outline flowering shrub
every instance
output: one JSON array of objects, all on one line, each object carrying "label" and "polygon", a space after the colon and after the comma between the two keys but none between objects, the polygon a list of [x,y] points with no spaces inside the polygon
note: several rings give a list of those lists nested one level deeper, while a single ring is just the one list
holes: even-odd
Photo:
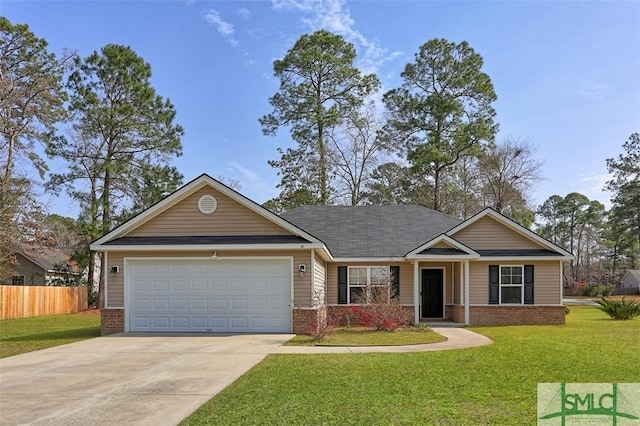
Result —
[{"label": "flowering shrub", "polygon": [[361,305],[353,308],[354,312],[357,312],[359,321],[363,326],[373,328],[377,330],[393,331],[398,328],[407,326],[411,324],[413,319],[413,315],[401,305],[397,297],[390,297],[391,293],[390,281],[383,285],[377,286],[367,286],[362,296],[357,298],[356,302]]},{"label": "flowering shrub", "polygon": [[304,334],[310,335],[314,341],[318,341],[322,340],[325,336],[333,331],[337,322],[331,316],[327,315],[321,315],[316,319],[312,320],[304,329]]}]

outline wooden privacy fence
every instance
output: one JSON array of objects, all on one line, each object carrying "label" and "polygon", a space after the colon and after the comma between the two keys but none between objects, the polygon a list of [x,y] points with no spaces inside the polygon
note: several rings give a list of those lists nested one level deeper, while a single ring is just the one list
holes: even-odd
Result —
[{"label": "wooden privacy fence", "polygon": [[88,306],[87,295],[88,297],[87,287],[66,287],[44,286],[28,286],[0,285],[0,319],[18,318],[58,314],[75,313],[86,310]]}]

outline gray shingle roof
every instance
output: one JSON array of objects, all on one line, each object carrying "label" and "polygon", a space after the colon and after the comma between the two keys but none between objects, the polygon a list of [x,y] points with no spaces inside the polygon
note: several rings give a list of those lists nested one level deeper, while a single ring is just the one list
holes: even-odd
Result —
[{"label": "gray shingle roof", "polygon": [[387,206],[311,206],[301,207],[281,215],[286,220],[301,228],[324,242],[335,257],[400,257],[437,236],[460,224],[461,220],[424,207],[411,205],[391,205]]}]

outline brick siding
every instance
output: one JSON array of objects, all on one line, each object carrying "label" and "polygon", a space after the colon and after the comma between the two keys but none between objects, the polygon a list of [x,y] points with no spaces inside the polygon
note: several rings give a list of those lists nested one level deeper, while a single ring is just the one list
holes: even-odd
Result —
[{"label": "brick siding", "polygon": [[313,327],[317,325],[320,320],[326,319],[327,313],[326,307],[321,307],[319,308],[294,308],[292,312],[293,324],[292,332],[296,334],[310,334]]},{"label": "brick siding", "polygon": [[[565,325],[566,308],[563,306],[533,306],[470,306],[470,323],[475,325],[478,324],[531,325],[542,325],[546,324],[553,325]],[[464,322],[464,308],[462,307],[462,317],[460,322]]]},{"label": "brick siding", "polygon": [[101,335],[107,335],[116,333],[120,333],[124,332],[124,309],[103,309],[101,312]]},{"label": "brick siding", "polygon": [[[361,325],[357,314],[354,314],[353,309],[356,306],[350,305],[331,305],[327,307],[327,314],[329,318],[333,321],[335,325],[347,325],[348,322],[351,325]],[[403,305],[402,308],[406,310],[410,315],[412,319],[414,318],[415,308],[413,305]]]}]

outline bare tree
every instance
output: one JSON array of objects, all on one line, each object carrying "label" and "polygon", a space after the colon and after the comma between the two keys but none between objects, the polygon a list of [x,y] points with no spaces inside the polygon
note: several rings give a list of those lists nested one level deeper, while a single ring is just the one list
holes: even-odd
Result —
[{"label": "bare tree", "polygon": [[527,141],[521,141],[508,137],[502,143],[491,147],[479,157],[478,171],[482,181],[482,193],[485,205],[493,208],[499,212],[511,215],[528,208],[526,204],[527,194],[534,184],[542,179],[542,168],[543,162],[536,157],[536,148]]},{"label": "bare tree", "polygon": [[346,198],[351,205],[359,205],[365,198],[365,186],[371,179],[373,171],[378,167],[381,153],[387,148],[383,140],[379,135],[380,126],[375,114],[374,105],[370,104],[358,111],[352,112],[345,120],[343,125],[331,132],[329,136],[330,146],[330,153],[335,169],[336,186],[339,196]]}]

